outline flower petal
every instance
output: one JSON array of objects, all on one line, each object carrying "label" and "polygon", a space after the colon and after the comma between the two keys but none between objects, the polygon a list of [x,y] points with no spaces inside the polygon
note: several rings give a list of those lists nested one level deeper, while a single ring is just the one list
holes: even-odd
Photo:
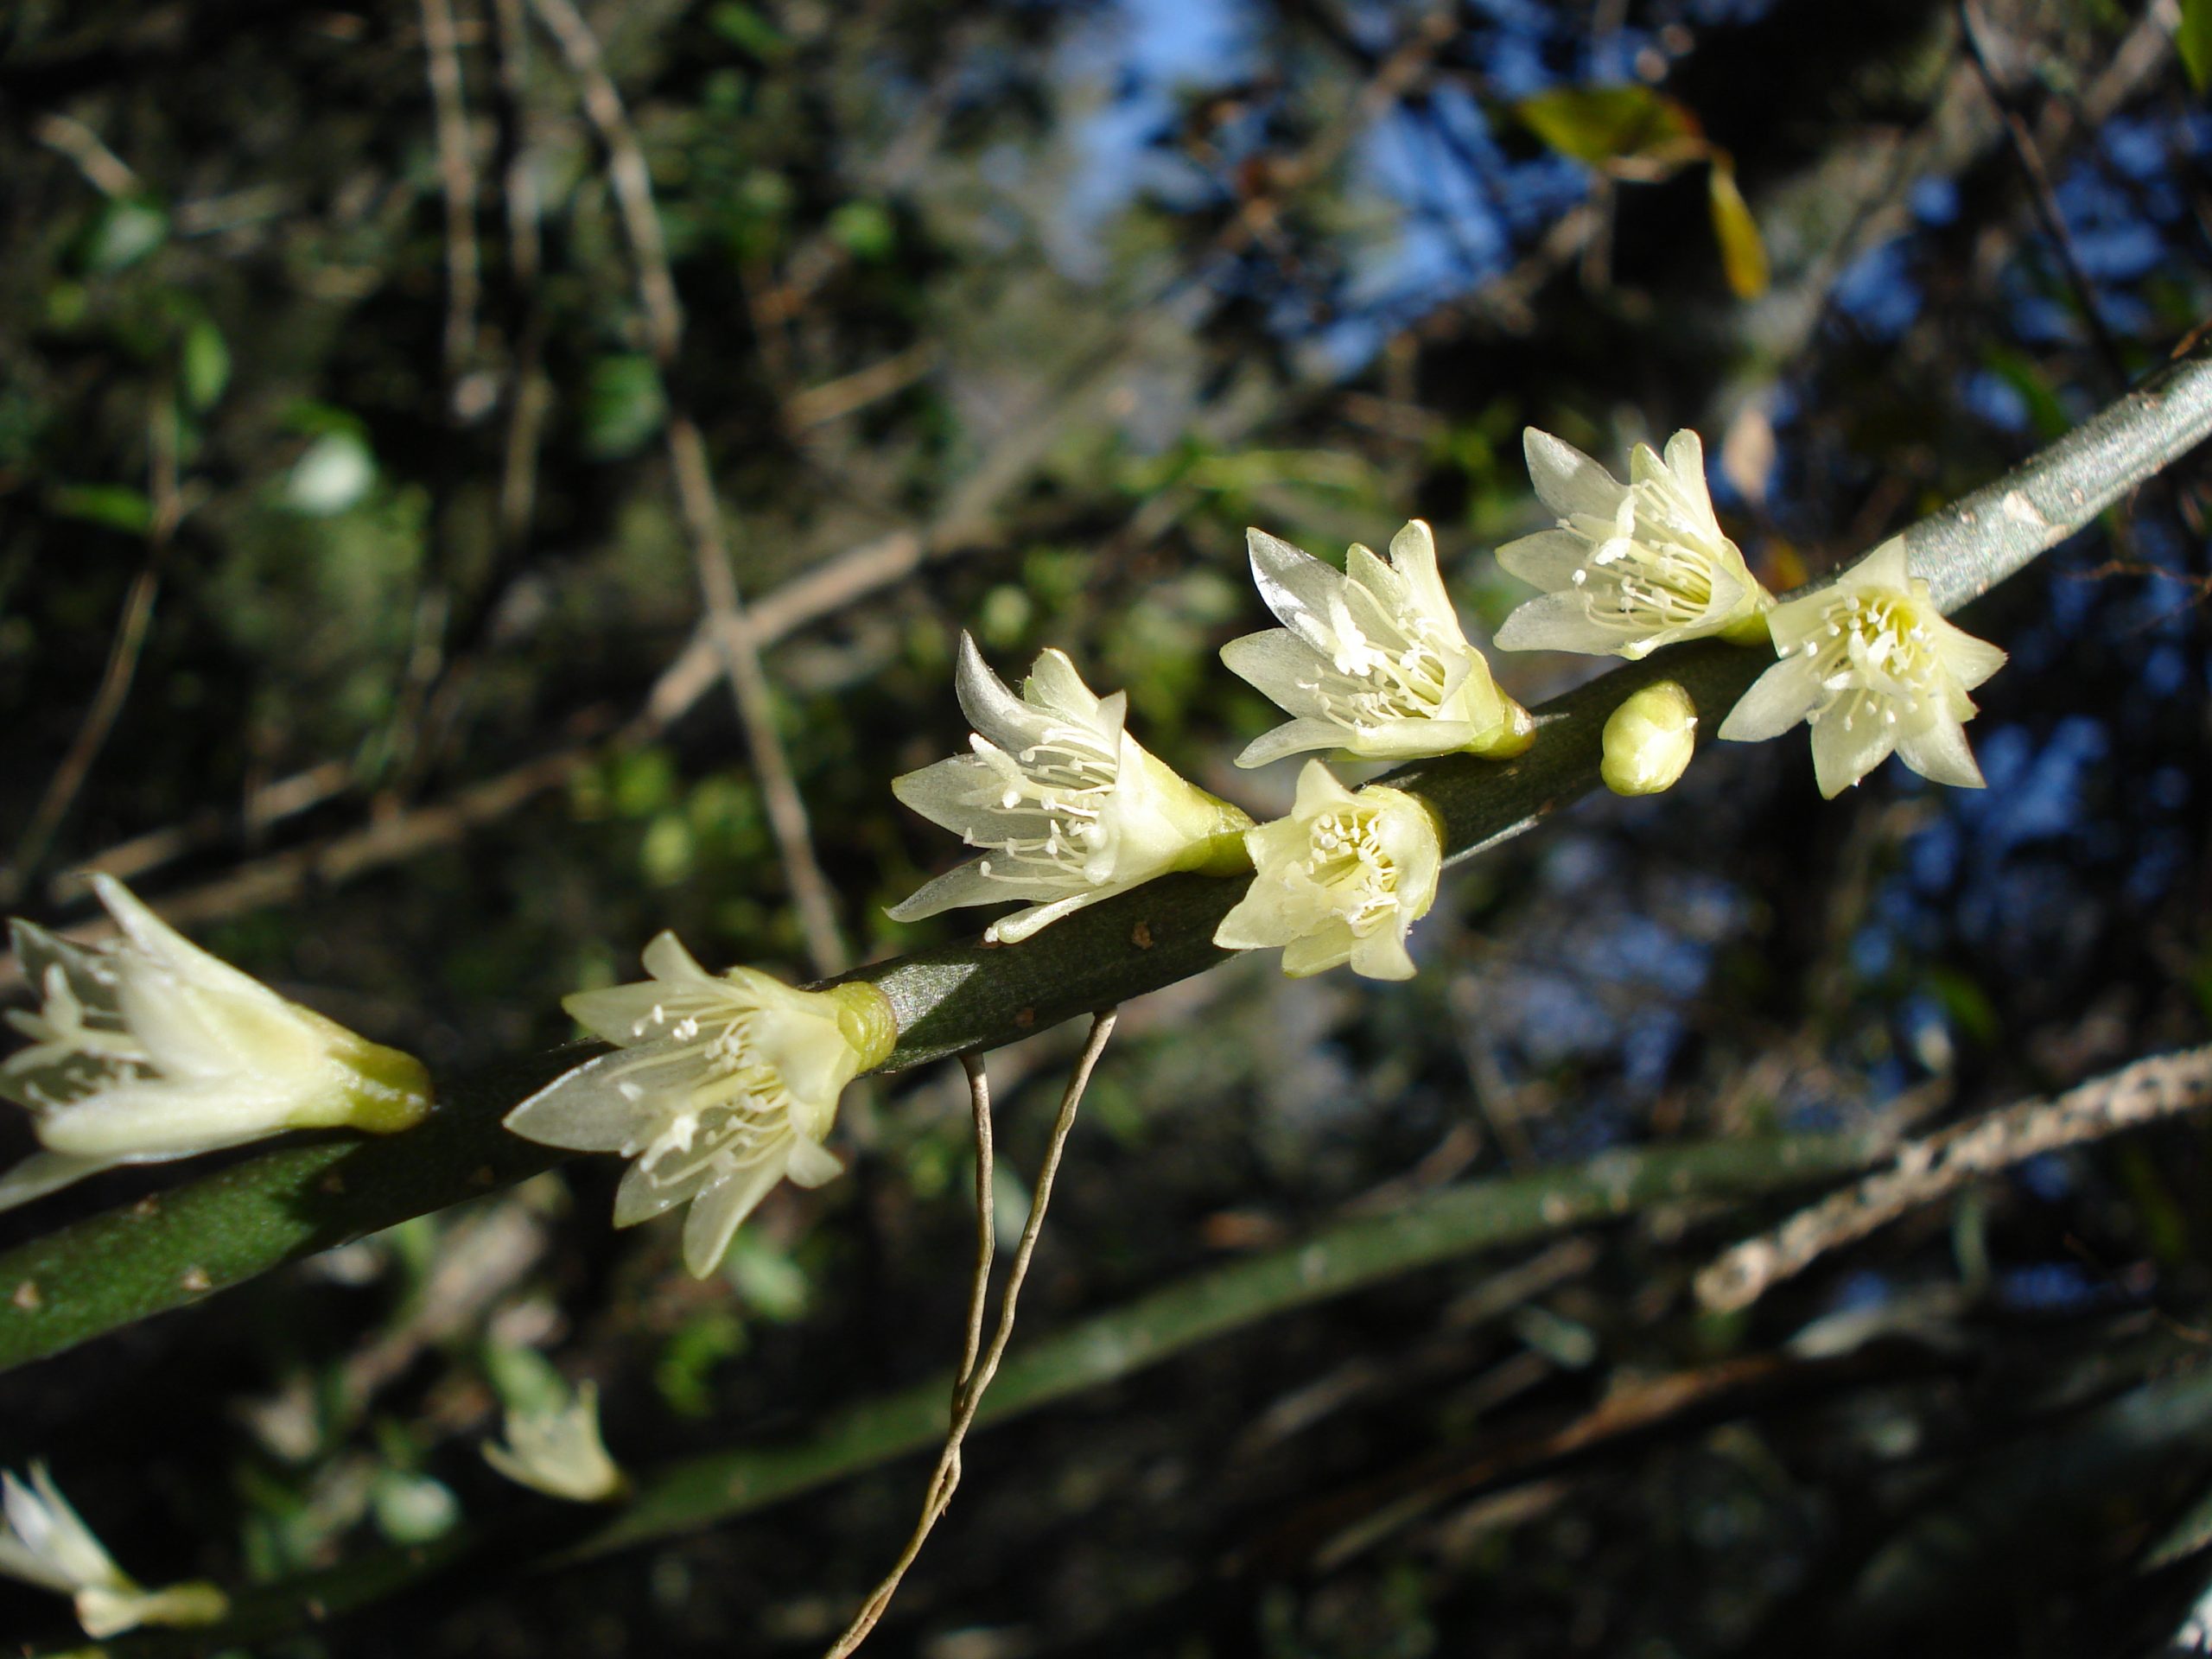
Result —
[{"label": "flower petal", "polygon": [[696,1278],[709,1277],[720,1263],[736,1230],[785,1173],[780,1160],[770,1160],[738,1169],[699,1192],[693,1201],[683,1228],[683,1251],[686,1268]]},{"label": "flower petal", "polygon": [[1961,726],[1955,721],[1938,717],[1919,731],[1898,735],[1896,751],[1908,767],[1935,782],[1964,789],[1986,787]]},{"label": "flower petal", "polygon": [[1294,626],[1300,615],[1319,618],[1327,616],[1330,600],[1338,593],[1344,580],[1341,573],[1294,546],[1256,528],[1248,528],[1248,552],[1256,588],[1270,611],[1286,624]]},{"label": "flower petal", "polygon": [[1759,741],[1777,737],[1806,719],[1823,695],[1815,669],[1802,656],[1792,656],[1767,669],[1738,702],[1718,729],[1718,737],[1732,741]]},{"label": "flower petal", "polygon": [[1811,742],[1818,787],[1824,798],[1832,798],[1858,783],[1892,752],[1897,736],[1895,727],[1882,716],[1882,710],[1871,694],[1859,691],[1848,694],[1813,724]]},{"label": "flower petal", "polygon": [[1552,435],[1530,426],[1523,430],[1524,454],[1534,486],[1543,503],[1561,518],[1583,515],[1611,520],[1626,491],[1606,469],[1584,453]]}]

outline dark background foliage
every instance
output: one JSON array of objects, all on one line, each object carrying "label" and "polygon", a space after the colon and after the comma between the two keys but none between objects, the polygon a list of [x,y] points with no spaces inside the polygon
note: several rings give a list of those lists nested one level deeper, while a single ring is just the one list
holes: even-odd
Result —
[{"label": "dark background foliage", "polygon": [[[1968,11],[1880,0],[1002,3],[610,0],[582,11],[646,165],[683,334],[655,334],[603,134],[539,2],[17,3],[0,22],[0,832],[13,907],[54,924],[86,917],[81,870],[110,868],[220,953],[375,1037],[457,1069],[563,1039],[562,992],[631,975],[644,940],[671,926],[706,960],[817,969],[715,655],[665,438],[697,430],[844,941],[863,957],[957,935],[881,912],[953,855],[885,785],[963,741],[949,668],[963,626],[1005,673],[1061,645],[1172,764],[1262,812],[1290,783],[1227,765],[1269,715],[1213,652],[1264,620],[1243,572],[1248,523],[1331,556],[1426,515],[1478,632],[1517,601],[1488,550],[1537,524],[1517,437],[1533,422],[1618,463],[1629,442],[1701,430],[1724,521],[1775,588],[1827,569],[2060,434],[2158,363],[2205,312],[2212,125],[2172,52],[2171,8],[1994,0]],[[2203,1130],[2186,1120],[2026,1167],[1827,1260],[1744,1316],[1700,1315],[1688,1278],[1766,1211],[1694,1201],[1521,1255],[1432,1268],[1234,1337],[976,1440],[961,1496],[873,1649],[942,1659],[1907,1651],[2155,1652],[2201,1585],[2145,1560],[2212,1484],[2212,1413],[2118,1429],[2097,1408],[2202,1364],[2212,1280]],[[1415,1189],[1686,1138],[1938,1120],[2054,1090],[2205,1034],[2212,1009],[2203,478],[2186,463],[1967,618],[2013,654],[1971,730],[1990,790],[1936,791],[1893,766],[1823,804],[1801,741],[1706,752],[1669,797],[1592,803],[1456,873],[1417,936],[1422,976],[1389,987],[1242,961],[1133,1007],[1078,1128],[1026,1316],[1033,1333]],[[771,1200],[715,1281],[683,1277],[670,1226],[608,1231],[613,1168],[582,1164],[0,1380],[0,1460],[41,1459],[142,1577],[273,1578],[518,1507],[474,1451],[537,1354],[603,1388],[608,1440],[629,1464],[778,1437],[950,1363],[966,1281],[968,1116],[957,1076],[919,1075],[848,1097],[844,1181]],[[922,1479],[911,1459],[721,1528],[554,1574],[476,1571],[281,1648],[338,1655],[817,1652],[898,1549]],[[1515,106],[1560,87],[1655,87],[1732,162],[1773,264],[1763,295],[1732,292],[1707,212],[1707,163],[1586,166],[1544,143]],[[1649,1389],[1745,1360],[1816,1354],[1853,1362],[1498,1483],[1468,1472]],[[1003,1145],[1031,1170],[1073,1034],[1056,1032],[999,1061]],[[4,1221],[12,1239],[146,1188],[120,1176]],[[0,1632],[60,1641],[60,1604],[0,1585]],[[1533,702],[1588,665],[1503,658],[1499,678]]]}]

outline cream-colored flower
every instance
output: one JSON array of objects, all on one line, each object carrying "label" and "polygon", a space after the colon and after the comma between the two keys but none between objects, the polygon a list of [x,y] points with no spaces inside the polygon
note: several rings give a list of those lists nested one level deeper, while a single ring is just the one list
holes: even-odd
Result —
[{"label": "cream-colored flower", "polygon": [[1929,598],[1928,582],[1909,575],[1903,539],[1892,537],[1827,587],[1777,606],[1767,618],[1780,662],[1767,670],[1733,709],[1718,732],[1721,739],[1753,741],[1777,736],[1802,720],[1810,723],[1818,788],[1827,798],[1854,785],[1894,750],[1909,767],[1936,782],[1979,788],[1985,783],[1961,728],[1977,710],[1967,693],[1988,679],[2006,661],[2006,653],[1948,623]]},{"label": "cream-colored flower", "polygon": [[1746,644],[1758,639],[1761,613],[1773,602],[1750,573],[1738,548],[1719,529],[1705,482],[1701,444],[1695,432],[1684,429],[1669,440],[1663,458],[1642,443],[1630,453],[1630,481],[1624,486],[1592,458],[1549,434],[1530,428],[1524,432],[1524,450],[1536,493],[1558,518],[1558,526],[1501,546],[1497,556],[1503,569],[1546,591],[1515,611],[1498,631],[1496,644],[1506,650],[1552,650],[1639,658],[1662,645],[1716,634]]},{"label": "cream-colored flower", "polygon": [[1037,659],[1018,699],[983,662],[970,638],[963,634],[957,681],[960,705],[973,726],[972,751],[895,779],[892,789],[901,802],[985,854],[929,882],[888,912],[895,920],[914,920],[956,907],[1023,899],[1028,906],[990,925],[988,940],[1015,944],[1068,913],[1168,872],[1197,869],[1219,874],[1242,867],[1240,832],[1252,822],[1247,814],[1186,782],[1139,745],[1125,730],[1126,693],[1099,698],[1085,685],[1064,652],[1048,648]]},{"label": "cream-colored flower", "polygon": [[143,1624],[195,1625],[214,1623],[228,1613],[227,1598],[214,1586],[196,1580],[147,1592],[125,1574],[59,1491],[44,1466],[33,1463],[28,1485],[11,1472],[0,1474],[0,1503],[4,1505],[5,1528],[0,1529],[0,1573],[73,1599],[77,1618],[88,1636],[101,1640]]},{"label": "cream-colored flower", "polygon": [[487,1464],[506,1478],[555,1497],[575,1503],[598,1503],[615,1497],[626,1488],[625,1478],[606,1448],[599,1428],[597,1387],[588,1381],[579,1385],[572,1400],[556,1407],[535,1410],[508,1409],[505,1416],[505,1445],[486,1442],[480,1447]]},{"label": "cream-colored flower", "polygon": [[1693,756],[1698,718],[1694,702],[1678,681],[1662,680],[1640,689],[1624,700],[1609,717],[1602,731],[1601,779],[1612,791],[1627,797],[1662,792],[1677,782]]},{"label": "cream-colored flower", "polygon": [[1348,962],[1357,974],[1382,979],[1408,979],[1415,970],[1404,943],[1411,924],[1427,912],[1436,893],[1442,857],[1440,832],[1429,807],[1412,794],[1380,785],[1349,791],[1318,761],[1308,761],[1301,772],[1291,816],[1255,827],[1244,836],[1256,872],[1245,897],[1219,924],[1213,943],[1229,950],[1282,947],[1284,973],[1300,978]]},{"label": "cream-colored flower", "polygon": [[1526,710],[1496,688],[1484,658],[1467,642],[1440,578],[1430,527],[1416,518],[1393,537],[1387,563],[1363,544],[1351,547],[1344,573],[1257,528],[1247,531],[1254,582],[1268,607],[1285,626],[1231,640],[1220,652],[1224,663],[1294,718],[1249,743],[1236,761],[1248,768],[1296,753],[1324,751],[1368,759],[1402,760],[1465,751],[1503,757],[1528,748],[1535,727]]},{"label": "cream-colored flower", "polygon": [[739,1225],[779,1179],[817,1187],[842,1169],[824,1145],[843,1086],[889,1054],[898,1034],[888,1001],[873,985],[850,982],[817,993],[792,988],[758,969],[735,966],[719,976],[706,972],[670,932],[660,933],[643,952],[650,981],[570,995],[563,1005],[580,1023],[618,1048],[565,1074],[508,1113],[505,1126],[528,1139],[574,1150],[617,1153],[637,1160],[618,1188],[613,1224],[626,1228],[690,1201],[683,1243],[686,1267],[702,1279],[715,1269]]},{"label": "cream-colored flower", "polygon": [[0,1178],[0,1209],[10,1208],[114,1165],[169,1160],[296,1128],[346,1127],[387,1134],[418,1122],[430,1105],[429,1077],[414,1057],[370,1042],[191,945],[111,877],[93,875],[93,887],[121,931],[115,939],[88,950],[19,919],[13,924],[15,950],[24,977],[43,997],[38,1012],[10,1011],[7,1019],[33,1041],[0,1065],[0,1093],[32,1109],[45,1148]]}]

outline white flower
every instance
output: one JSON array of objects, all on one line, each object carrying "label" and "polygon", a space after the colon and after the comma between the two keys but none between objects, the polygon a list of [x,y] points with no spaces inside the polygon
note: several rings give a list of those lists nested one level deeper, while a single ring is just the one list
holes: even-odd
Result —
[{"label": "white flower", "polygon": [[1376,785],[1350,792],[1318,761],[1308,761],[1301,772],[1292,815],[1244,833],[1256,874],[1244,899],[1222,920],[1213,943],[1230,950],[1283,947],[1283,972],[1300,978],[1348,962],[1357,974],[1382,979],[1408,979],[1415,970],[1404,943],[1411,924],[1427,912],[1435,897],[1442,855],[1440,834],[1430,808],[1409,793]]},{"label": "white flower", "polygon": [[613,1497],[625,1489],[625,1478],[606,1448],[600,1432],[596,1385],[588,1381],[579,1385],[572,1401],[560,1406],[537,1410],[509,1409],[505,1415],[505,1445],[486,1442],[480,1449],[487,1463],[502,1476],[550,1496],[575,1503],[596,1503]]},{"label": "white flower", "polygon": [[227,1599],[213,1586],[194,1580],[149,1592],[127,1576],[64,1498],[42,1465],[33,1464],[28,1485],[11,1473],[0,1474],[0,1499],[4,1501],[5,1528],[0,1529],[0,1573],[73,1599],[78,1618],[88,1636],[102,1640],[142,1624],[192,1625],[214,1623],[228,1612]]},{"label": "white flower", "polygon": [[1287,755],[1319,750],[1376,760],[1402,760],[1466,751],[1505,757],[1528,748],[1535,727],[1526,710],[1497,689],[1483,655],[1468,644],[1440,579],[1430,526],[1416,518],[1393,537],[1388,564],[1363,544],[1351,547],[1344,573],[1257,528],[1247,531],[1254,580],[1267,606],[1285,626],[1233,639],[1220,652],[1224,664],[1294,717],[1249,744],[1236,763],[1251,768]]},{"label": "white flower", "polygon": [[972,751],[895,779],[892,789],[901,803],[987,853],[929,882],[888,912],[895,920],[914,920],[956,907],[1023,899],[1029,906],[992,924],[985,936],[994,943],[1015,944],[1070,912],[1173,870],[1226,871],[1242,867],[1239,834],[1251,821],[1249,816],[1181,779],[1126,734],[1126,693],[1099,698],[1087,688],[1064,652],[1051,648],[1039,654],[1018,699],[983,662],[971,639],[963,633],[957,680],[959,703],[973,727]]},{"label": "white flower", "polygon": [[1779,660],[1746,692],[1721,724],[1721,736],[1745,744],[1779,736],[1800,721],[1812,722],[1812,769],[1823,797],[1834,799],[1882,763],[1891,751],[1921,777],[1974,791],[1982,787],[1982,768],[1975,765],[1963,726],[1976,715],[1969,692],[2004,665],[2004,652],[1948,622],[1929,598],[1929,584],[1904,569],[1904,539],[1892,536],[1824,589],[1777,605],[1767,618]]},{"label": "white flower", "polygon": [[1693,755],[1698,718],[1693,700],[1678,681],[1664,680],[1643,687],[1624,699],[1609,717],[1602,731],[1601,779],[1612,791],[1627,797],[1663,792],[1679,780]]},{"label": "white flower", "polygon": [[1624,486],[1592,458],[1549,434],[1530,428],[1524,432],[1524,450],[1536,493],[1558,517],[1558,526],[1501,546],[1497,556],[1502,567],[1546,592],[1516,609],[1498,631],[1496,643],[1504,650],[1544,649],[1640,658],[1662,645],[1718,634],[1741,644],[1757,641],[1761,613],[1772,601],[1750,573],[1738,548],[1719,529],[1706,486],[1700,440],[1687,429],[1670,438],[1663,459],[1642,443],[1630,453],[1630,482]]},{"label": "white flower", "polygon": [[38,1012],[10,1011],[8,1020],[34,1040],[0,1066],[0,1093],[32,1109],[45,1148],[0,1179],[0,1210],[119,1164],[161,1161],[242,1143],[287,1129],[343,1126],[385,1134],[412,1126],[429,1109],[430,1084],[420,1061],[366,1040],[191,945],[111,877],[94,874],[93,887],[121,931],[116,939],[87,950],[19,919],[13,924],[16,955],[26,979],[43,997]]},{"label": "white flower", "polygon": [[1978,788],[1984,783],[1961,727],[1977,710],[1967,692],[1989,678],[2006,661],[2006,653],[1946,621],[1929,597],[1928,582],[1909,576],[1903,539],[1892,537],[1842,575],[1835,584],[1777,606],[1767,619],[1780,662],[1764,672],[1732,711],[1718,733],[1722,739],[1755,742],[1780,734],[1802,720],[1810,722],[1817,785],[1827,798],[1857,783],[1894,750],[1909,767],[1936,782]]},{"label": "white flower", "polygon": [[714,1270],[739,1225],[779,1179],[817,1187],[842,1172],[838,1160],[823,1147],[842,1090],[855,1075],[887,1057],[898,1034],[888,1001],[874,986],[853,982],[816,993],[791,988],[760,970],[735,966],[719,976],[706,972],[670,932],[660,933],[643,952],[651,981],[571,995],[563,1004],[575,1019],[619,1049],[569,1071],[508,1113],[505,1126],[528,1139],[579,1151],[613,1152],[637,1160],[617,1190],[613,1224],[626,1228],[690,1200],[683,1242],[686,1267],[702,1279]]}]

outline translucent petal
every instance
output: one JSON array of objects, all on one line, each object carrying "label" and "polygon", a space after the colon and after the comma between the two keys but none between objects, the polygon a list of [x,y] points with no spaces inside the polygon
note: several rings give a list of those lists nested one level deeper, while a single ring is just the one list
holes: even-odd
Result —
[{"label": "translucent petal", "polygon": [[650,941],[642,954],[643,964],[652,977],[674,985],[704,989],[715,987],[715,976],[709,974],[681,943],[672,931],[663,930]]},{"label": "translucent petal", "polygon": [[1454,641],[1464,644],[1465,636],[1441,578],[1432,530],[1426,521],[1416,518],[1408,521],[1394,537],[1389,548],[1391,563],[1402,579],[1413,603],[1431,620],[1448,626]]},{"label": "translucent petal", "polygon": [[1353,734],[1339,733],[1340,747],[1363,760],[1390,760],[1431,757],[1468,748],[1482,736],[1484,728],[1468,721],[1434,719],[1382,721],[1361,727]]},{"label": "translucent petal", "polygon": [[843,1162],[818,1142],[800,1135],[792,1146],[785,1176],[795,1185],[804,1188],[819,1187],[843,1173]]},{"label": "translucent petal", "polygon": [[1588,515],[1605,520],[1613,519],[1625,490],[1602,466],[1578,449],[1551,435],[1531,427],[1523,430],[1524,454],[1534,487],[1543,503],[1559,516]]},{"label": "translucent petal", "polygon": [[698,1193],[693,1201],[683,1228],[683,1251],[686,1267],[695,1277],[704,1279],[712,1274],[721,1260],[735,1231],[784,1173],[781,1160],[771,1160],[736,1170]]},{"label": "translucent petal", "polygon": [[1803,657],[1793,656],[1767,669],[1734,706],[1718,730],[1718,737],[1734,741],[1759,741],[1777,737],[1806,719],[1822,696],[1815,669]]},{"label": "translucent petal", "polygon": [[979,834],[988,817],[987,807],[976,798],[992,787],[995,778],[990,765],[974,755],[950,757],[893,779],[891,787],[896,799],[931,822],[964,837]]},{"label": "translucent petal", "polygon": [[1416,967],[1407,949],[1402,931],[1388,927],[1357,941],[1353,945],[1347,958],[1354,972],[1366,977],[1394,981],[1410,979],[1415,976]]},{"label": "translucent petal", "polygon": [[1002,749],[1016,753],[1038,742],[1047,722],[1046,715],[1020,701],[985,664],[970,635],[963,632],[956,675],[956,689],[959,704],[974,730]]},{"label": "translucent petal", "polygon": [[1989,679],[2009,658],[2005,652],[1963,631],[1948,621],[1934,622],[1935,648],[1944,667],[1962,690],[1972,690]]},{"label": "translucent petal", "polygon": [[1033,906],[998,919],[986,930],[986,938],[997,944],[1017,944],[1060,918],[1139,885],[1135,879],[1103,885],[1059,898],[1049,903]]},{"label": "translucent petal", "polygon": [[1499,565],[1510,574],[1545,591],[1554,592],[1574,586],[1573,576],[1588,562],[1593,549],[1586,539],[1564,529],[1550,529],[1516,539],[1499,547],[1495,556]]},{"label": "translucent petal", "polygon": [[894,920],[912,922],[957,907],[1009,901],[1050,895],[1059,891],[1063,883],[1046,878],[1026,879],[983,874],[983,858],[967,862],[929,881],[902,902],[886,912]]},{"label": "translucent petal", "polygon": [[1321,973],[1352,959],[1358,944],[1350,929],[1340,923],[1332,923],[1321,930],[1291,939],[1284,945],[1281,968],[1287,977],[1301,978]]},{"label": "translucent petal", "polygon": [[1049,647],[1037,658],[1023,690],[1025,702],[1039,704],[1071,723],[1090,726],[1098,723],[1101,700],[1085,685],[1065,652]]},{"label": "translucent petal", "polygon": [[1324,707],[1319,689],[1329,670],[1313,649],[1287,629],[1276,628],[1243,636],[1223,645],[1219,654],[1225,665],[1293,715],[1319,716]]},{"label": "translucent petal", "polygon": [[1332,721],[1302,717],[1282,724],[1255,738],[1236,756],[1235,764],[1241,768],[1254,768],[1294,754],[1343,749],[1351,735]]},{"label": "translucent petal", "polygon": [[1899,734],[1896,751],[1907,766],[1932,781],[1956,787],[1980,788],[1986,786],[1962,728],[1955,721],[1937,717],[1919,732]]},{"label": "translucent petal", "polygon": [[742,1007],[710,980],[691,985],[658,980],[573,993],[563,999],[563,1006],[573,1019],[604,1041],[634,1046],[687,1018],[715,1014],[725,1019]]},{"label": "translucent petal", "polygon": [[1256,588],[1270,611],[1287,625],[1302,615],[1323,620],[1327,616],[1330,599],[1340,591],[1344,580],[1342,574],[1293,545],[1255,528],[1248,529],[1248,550]]},{"label": "translucent petal", "polygon": [[1506,619],[1493,639],[1498,649],[1513,651],[1548,650],[1589,654],[1611,654],[1623,644],[1624,636],[1591,620],[1587,599],[1579,589],[1545,594],[1522,605]]},{"label": "translucent petal", "polygon": [[695,1197],[715,1176],[712,1165],[703,1165],[677,1180],[657,1182],[641,1162],[630,1166],[618,1188],[612,1224],[618,1229],[638,1224]]},{"label": "translucent petal", "polygon": [[1697,432],[1688,429],[1678,430],[1666,443],[1663,463],[1673,486],[1704,528],[1717,528],[1717,518],[1713,509],[1707,481],[1701,441]]},{"label": "translucent petal", "polygon": [[1888,756],[1896,744],[1896,728],[1883,717],[1878,702],[1866,693],[1852,693],[1838,702],[1813,727],[1811,741],[1818,788],[1824,798],[1832,798],[1856,784]]},{"label": "translucent petal", "polygon": [[639,1137],[646,1110],[643,1102],[627,1097],[617,1089],[616,1080],[635,1067],[639,1053],[633,1050],[600,1056],[565,1073],[511,1110],[502,1122],[509,1130],[541,1143],[577,1151],[621,1152]]},{"label": "translucent petal", "polygon": [[[1294,819],[1304,821],[1334,808],[1351,804],[1355,798],[1351,791],[1344,786],[1320,761],[1308,761],[1301,771],[1297,785],[1293,813]],[[1299,831],[1300,841],[1305,839],[1302,826]]]}]

